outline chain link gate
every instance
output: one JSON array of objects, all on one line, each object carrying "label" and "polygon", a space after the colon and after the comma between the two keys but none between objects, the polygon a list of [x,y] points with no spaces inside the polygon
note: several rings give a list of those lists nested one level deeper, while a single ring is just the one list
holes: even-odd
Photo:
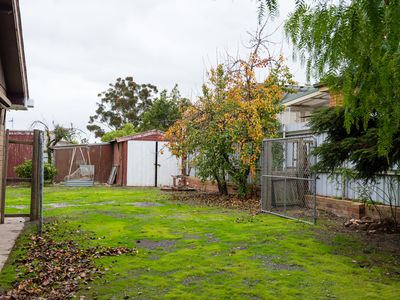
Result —
[{"label": "chain link gate", "polygon": [[267,139],[263,141],[263,150],[261,162],[262,171],[261,178],[261,193],[262,211],[284,217],[308,223],[315,224],[317,216],[316,205],[316,174],[310,169],[315,163],[315,158],[312,154],[312,150],[316,145],[316,139],[312,136],[302,136],[300,137],[292,137],[273,139]]}]

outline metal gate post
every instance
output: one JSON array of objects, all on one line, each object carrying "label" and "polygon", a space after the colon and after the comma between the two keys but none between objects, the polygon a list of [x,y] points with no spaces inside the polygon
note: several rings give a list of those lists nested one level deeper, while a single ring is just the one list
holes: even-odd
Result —
[{"label": "metal gate post", "polygon": [[32,173],[31,192],[30,215],[30,220],[33,221],[38,221],[39,211],[38,203],[39,197],[38,198],[39,189],[39,147],[40,131],[38,130],[34,130],[33,142],[33,146],[32,169]]},{"label": "metal gate post", "polygon": [[266,185],[266,177],[265,179],[263,175],[264,175],[266,171],[265,164],[266,159],[265,156],[266,156],[265,141],[263,141],[262,144],[262,148],[260,161],[261,167],[260,179],[261,193],[260,198],[261,210],[265,210],[266,206],[266,189],[265,191]]},{"label": "metal gate post", "polygon": [[43,145],[44,143],[43,132],[40,132],[38,143],[39,154],[38,159],[39,157],[39,190],[38,194],[39,200],[38,207],[39,205],[39,233],[42,234],[43,218],[43,198],[44,178],[44,171],[43,150]]},{"label": "metal gate post", "polygon": [[[316,185],[317,175],[315,171],[312,171],[311,176],[312,176],[313,188],[313,211],[314,215],[313,216],[314,218],[313,223],[316,224],[317,222],[317,208],[316,189],[317,191]],[[313,162],[312,162],[314,166],[317,162],[317,157],[314,155],[312,155]],[[317,140],[314,136],[313,138],[313,147],[314,149],[317,145]],[[311,154],[312,152],[313,148],[312,150],[311,148]]]},{"label": "metal gate post", "polygon": [[287,169],[288,155],[288,151],[287,145],[288,147],[287,140],[285,140],[284,149],[284,186],[284,213],[286,216],[287,206]]}]

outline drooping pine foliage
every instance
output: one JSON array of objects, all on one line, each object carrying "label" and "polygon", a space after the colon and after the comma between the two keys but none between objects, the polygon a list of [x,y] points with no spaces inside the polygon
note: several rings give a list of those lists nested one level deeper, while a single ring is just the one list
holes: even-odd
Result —
[{"label": "drooping pine foliage", "polygon": [[315,112],[311,118],[310,124],[311,130],[317,134],[327,134],[325,142],[316,148],[314,152],[319,158],[318,162],[315,167],[318,172],[327,172],[333,174],[336,170],[345,166],[352,167],[355,171],[355,176],[365,180],[374,180],[378,174],[386,172],[396,168],[400,160],[400,129],[394,136],[392,145],[386,157],[378,155],[379,121],[376,114],[370,117],[365,130],[361,120],[357,123],[353,123],[347,131],[343,126],[346,116],[346,108],[341,107],[339,108],[324,108]]},{"label": "drooping pine foliage", "polygon": [[[368,152],[368,147],[377,147],[377,155],[385,158],[380,159],[383,165],[385,160],[391,161],[400,127],[400,0],[350,0],[348,1],[321,1],[308,5],[303,3],[297,6],[296,10],[290,15],[285,25],[285,31],[297,50],[298,57],[306,63],[308,76],[313,76],[329,86],[332,90],[342,94],[344,101],[344,110],[343,121],[338,128],[344,125],[347,134],[351,135],[355,128],[366,134],[373,136],[372,140],[376,142],[378,146],[372,146],[369,140],[363,149]],[[371,124],[375,125],[369,129]]]},{"label": "drooping pine foliage", "polygon": [[[279,1],[277,0],[257,0],[258,6],[258,18],[260,23],[265,17],[270,16],[276,16],[278,13],[278,7]],[[296,7],[300,7],[300,6],[304,5],[304,0],[295,0]]]},{"label": "drooping pine foliage", "polygon": [[258,4],[258,18],[260,23],[264,17],[268,15],[276,15],[278,11],[278,1],[276,0],[257,0]]}]

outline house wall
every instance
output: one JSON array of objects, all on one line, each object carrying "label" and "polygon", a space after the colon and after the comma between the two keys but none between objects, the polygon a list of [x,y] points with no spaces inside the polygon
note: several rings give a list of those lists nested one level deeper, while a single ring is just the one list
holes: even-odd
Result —
[{"label": "house wall", "polygon": [[[68,176],[71,168],[71,173],[78,169],[81,164],[90,164],[94,165],[94,181],[100,183],[107,183],[113,163],[113,146],[110,144],[102,144],[100,145],[80,145],[55,148],[54,151],[54,164],[57,170],[56,182],[64,181],[65,176]],[[73,155],[74,148],[76,148],[75,157]]]},{"label": "house wall", "polygon": [[[366,189],[365,183],[361,180],[344,180],[339,174],[332,176],[326,173],[319,173],[316,183],[316,195],[324,197],[330,197],[340,199],[360,200],[365,197],[364,193]],[[368,188],[370,192],[370,196],[371,200],[382,203],[387,204],[391,201],[400,206],[400,183],[394,179],[393,175],[388,174],[384,176],[379,177],[375,183],[369,183]],[[301,127],[292,125],[290,126],[286,126],[286,136],[292,136],[310,134],[308,127],[303,124]],[[326,137],[326,134],[315,136],[317,145],[321,145],[324,141]],[[346,168],[352,168],[351,164],[347,164]],[[290,152],[288,156],[290,157]]]},{"label": "house wall", "polygon": [[301,122],[301,117],[300,112],[297,112],[291,111],[290,106],[289,108],[285,108],[285,109],[279,116],[280,123],[284,125]]},{"label": "house wall", "polygon": [[6,94],[6,88],[5,79],[1,57],[0,58],[0,94]]},{"label": "house wall", "polygon": [[281,124],[286,125],[290,125],[300,123],[307,123],[309,120],[309,118],[313,111],[313,109],[304,109],[300,111],[299,110],[293,111],[290,107],[286,107],[284,111],[278,117]]}]

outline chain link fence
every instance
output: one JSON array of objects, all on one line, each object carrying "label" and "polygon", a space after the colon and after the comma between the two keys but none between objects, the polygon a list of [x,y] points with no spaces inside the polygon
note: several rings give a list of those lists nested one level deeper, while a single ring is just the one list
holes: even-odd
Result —
[{"label": "chain link fence", "polygon": [[316,176],[311,169],[312,165],[315,164],[315,158],[312,154],[312,150],[316,145],[316,139],[312,136],[303,136],[301,137],[290,137],[278,139],[268,139],[263,141],[263,150],[261,166],[261,191],[262,211],[288,218],[315,224],[317,219],[316,202]]}]

